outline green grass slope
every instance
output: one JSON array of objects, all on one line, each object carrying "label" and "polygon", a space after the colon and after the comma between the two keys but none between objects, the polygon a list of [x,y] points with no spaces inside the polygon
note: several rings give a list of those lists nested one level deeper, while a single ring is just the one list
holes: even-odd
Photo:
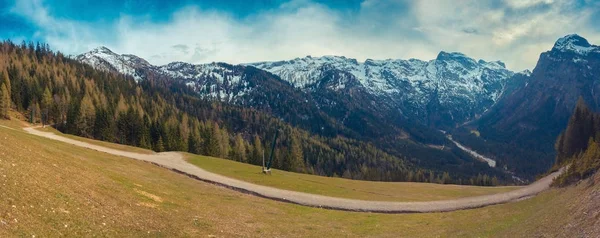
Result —
[{"label": "green grass slope", "polygon": [[501,237],[562,236],[597,236],[598,218],[600,193],[598,177],[573,187],[551,190],[533,198],[519,202],[456,212],[424,214],[372,214],[325,210],[272,201],[240,193],[194,180],[187,177],[147,163],[71,146],[67,144],[33,136],[25,133],[0,127],[0,230],[0,237],[49,237],[63,236],[80,237],[84,236],[155,237],[238,237],[243,236],[260,237],[329,237],[333,235],[348,237]]},{"label": "green grass slope", "polygon": [[366,200],[389,201],[424,201],[443,200],[505,192],[520,188],[515,186],[495,187],[468,186],[458,185],[444,185],[428,183],[396,182],[385,182],[363,181],[303,174],[273,169],[271,175],[264,175],[261,171],[261,167],[229,160],[199,155],[187,154],[187,161],[205,170],[252,183],[289,190],[336,197]]}]

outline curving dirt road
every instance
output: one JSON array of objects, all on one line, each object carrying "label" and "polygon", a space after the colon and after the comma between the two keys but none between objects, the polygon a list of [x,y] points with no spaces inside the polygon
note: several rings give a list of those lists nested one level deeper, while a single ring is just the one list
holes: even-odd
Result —
[{"label": "curving dirt road", "polygon": [[372,201],[338,198],[292,191],[258,185],[234,179],[209,172],[188,163],[183,158],[181,154],[174,152],[169,152],[153,154],[142,154],[118,150],[79,141],[60,136],[53,133],[39,131],[32,128],[24,128],[28,133],[82,147],[115,155],[150,162],[159,166],[170,169],[196,179],[232,189],[238,191],[270,199],[314,207],[338,210],[385,213],[413,213],[444,212],[476,208],[515,201],[531,197],[543,191],[548,189],[554,178],[560,174],[562,170],[549,175],[528,186],[510,192],[449,200],[421,202],[394,202]]}]

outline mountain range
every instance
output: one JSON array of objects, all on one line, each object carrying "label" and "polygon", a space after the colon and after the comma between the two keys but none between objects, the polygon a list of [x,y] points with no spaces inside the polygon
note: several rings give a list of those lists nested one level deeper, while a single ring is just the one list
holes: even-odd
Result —
[{"label": "mountain range", "polygon": [[[452,145],[441,131],[457,134],[456,139],[482,153],[498,160],[500,168],[530,178],[549,166],[552,160],[552,141],[564,127],[580,95],[594,108],[598,108],[600,97],[597,93],[600,49],[578,35],[568,35],[558,40],[550,51],[542,53],[534,71],[512,72],[500,61],[475,60],[461,53],[440,52],[436,58],[426,61],[415,59],[367,60],[363,62],[341,56],[305,57],[284,61],[251,63],[235,65],[225,63],[193,64],[178,62],[156,66],[137,56],[118,54],[103,46],[74,58],[101,70],[116,72],[131,76],[137,81],[159,79],[184,85],[199,98],[265,111],[287,122],[322,136],[339,135],[372,143],[389,153],[406,156],[430,167],[449,166],[466,161],[468,156],[454,150],[440,149],[436,146]],[[514,153],[529,150],[535,158],[524,158]],[[419,150],[429,150],[421,157]],[[495,148],[503,148],[506,152],[500,152]]]},{"label": "mountain range", "polygon": [[[479,116],[497,101],[504,92],[506,85],[514,74],[500,61],[475,60],[460,53],[440,52],[436,59],[425,61],[415,59],[405,60],[367,60],[363,62],[341,56],[307,57],[285,61],[252,63],[235,66],[224,63],[215,63],[194,65],[182,62],[175,62],[160,66],[153,66],[145,60],[133,55],[119,55],[103,46],[75,57],[80,61],[91,65],[98,69],[116,71],[133,77],[137,80],[145,79],[150,71],[154,75],[159,75],[184,82],[195,90],[200,97],[220,100],[226,102],[244,104],[243,96],[253,91],[251,84],[243,74],[243,69],[250,66],[269,72],[290,85],[307,93],[317,94],[326,91],[347,93],[359,91],[373,98],[377,104],[384,103],[398,113],[410,118],[420,118],[420,122],[437,127],[452,127]],[[329,98],[324,103],[337,100]]]}]

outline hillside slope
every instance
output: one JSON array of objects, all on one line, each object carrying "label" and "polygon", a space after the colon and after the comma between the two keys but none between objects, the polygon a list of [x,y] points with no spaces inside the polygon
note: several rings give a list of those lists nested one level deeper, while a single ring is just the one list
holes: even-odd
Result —
[{"label": "hillside slope", "polygon": [[576,186],[548,191],[534,198],[514,203],[471,210],[438,214],[365,214],[326,210],[276,202],[241,194],[197,181],[150,164],[78,148],[72,146],[0,127],[0,181],[2,185],[0,207],[0,236],[88,236],[92,234],[107,236],[270,236],[322,236],[334,234],[353,237],[443,236],[447,237],[476,236],[508,237],[559,236],[597,237],[600,233],[600,175],[583,182]]},{"label": "hillside slope", "polygon": [[[68,138],[49,132],[42,132],[32,127],[24,128],[27,133],[85,148],[138,160],[149,162],[174,171],[185,174],[199,180],[265,198],[307,206],[337,210],[369,212],[394,213],[429,212],[444,212],[476,208],[515,201],[536,195],[541,192],[547,190],[554,179],[561,174],[562,170],[550,174],[529,185],[508,192],[486,195],[436,201],[406,202],[367,200],[362,200],[332,197],[275,188],[254,184],[209,172],[193,165],[184,160],[182,154],[175,152],[168,152],[156,154],[134,153],[96,145]],[[397,189],[401,189],[400,185]]]}]

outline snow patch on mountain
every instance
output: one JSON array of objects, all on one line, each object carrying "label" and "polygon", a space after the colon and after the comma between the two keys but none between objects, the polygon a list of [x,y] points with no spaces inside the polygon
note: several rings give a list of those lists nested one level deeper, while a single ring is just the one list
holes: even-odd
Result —
[{"label": "snow patch on mountain", "polygon": [[582,55],[586,55],[593,52],[600,53],[600,47],[595,45],[591,45],[586,39],[576,34],[572,34],[561,38],[557,40],[553,48],[553,50],[564,52],[571,52]]},{"label": "snow patch on mountain", "polygon": [[[490,86],[502,83],[508,78],[513,75],[513,71],[507,70],[503,62],[497,61],[488,62],[481,60],[477,61],[460,53],[450,53],[441,51],[435,60],[426,61],[415,59],[404,60],[400,59],[374,60],[369,58],[364,62],[359,62],[355,59],[339,56],[307,57],[284,61],[249,63],[248,65],[271,72],[300,89],[307,89],[319,82],[327,73],[333,70],[347,72],[359,82],[371,94],[388,97],[422,106],[428,102],[432,94],[437,94],[441,103],[456,101],[457,97],[464,99],[475,105],[482,95],[489,100],[496,101],[502,93],[502,86]],[[341,84],[337,89],[344,89],[345,85]]]},{"label": "snow patch on mountain", "polygon": [[141,58],[131,55],[118,55],[103,46],[76,57],[81,61],[103,70],[115,71],[132,76],[138,81],[149,75],[161,76],[183,83],[198,93],[199,97],[210,98],[233,103],[245,103],[239,98],[250,93],[253,89],[245,79],[244,68],[250,66],[264,70],[278,76],[283,80],[304,91],[328,90],[349,92],[357,87],[362,91],[374,96],[381,102],[396,108],[409,116],[424,118],[433,113],[442,112],[435,117],[453,121],[467,121],[483,112],[496,102],[503,92],[504,84],[514,73],[506,68],[503,62],[497,61],[474,60],[461,53],[441,51],[435,59],[427,61],[412,59],[405,60],[397,59],[375,60],[369,59],[361,63],[354,59],[341,56],[305,57],[285,61],[252,63],[241,65],[231,65],[223,63],[215,63],[195,65],[183,62],[175,62],[160,66],[153,66]]},{"label": "snow patch on mountain", "polygon": [[95,49],[91,51],[77,56],[75,59],[81,62],[86,63],[91,66],[97,69],[107,71],[115,71],[127,75],[131,76],[137,81],[142,80],[142,75],[136,72],[136,68],[143,66],[151,66],[148,62],[143,59],[133,55],[120,55],[113,52],[109,49],[103,46]]},{"label": "snow patch on mountain", "polygon": [[236,99],[249,93],[251,89],[248,82],[243,80],[243,74],[240,70],[236,70],[236,66],[220,63],[201,64],[197,65],[181,62],[175,62],[158,67],[158,71],[171,78],[183,81],[187,85],[195,90],[201,97],[212,98],[227,102],[234,102]]}]

